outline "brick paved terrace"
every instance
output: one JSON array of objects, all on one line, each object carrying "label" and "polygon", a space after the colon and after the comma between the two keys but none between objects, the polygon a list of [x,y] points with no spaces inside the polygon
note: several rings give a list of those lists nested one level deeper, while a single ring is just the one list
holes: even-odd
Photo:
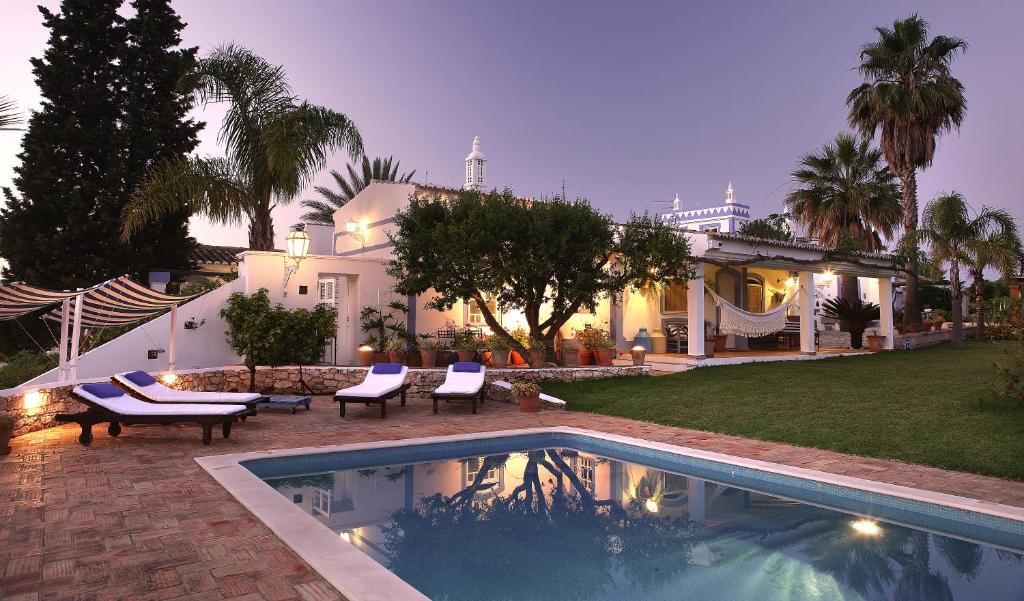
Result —
[{"label": "brick paved terrace", "polygon": [[440,415],[432,415],[428,401],[414,400],[405,408],[394,407],[386,421],[379,420],[378,408],[350,406],[348,417],[342,421],[328,397],[317,397],[310,412],[266,412],[236,427],[228,441],[216,437],[212,446],[203,447],[197,426],[130,427],[116,440],[97,427],[95,443],[88,450],[77,443],[78,426],[65,426],[38,431],[13,440],[14,453],[0,460],[0,597],[6,601],[149,599],[311,601],[340,599],[340,595],[192,461],[197,456],[256,450],[396,439],[541,426],[570,425],[986,500],[1024,507],[1024,483],[759,441],[588,414],[552,411],[534,415],[519,414],[513,406],[488,402],[476,416],[464,405],[444,406]]}]

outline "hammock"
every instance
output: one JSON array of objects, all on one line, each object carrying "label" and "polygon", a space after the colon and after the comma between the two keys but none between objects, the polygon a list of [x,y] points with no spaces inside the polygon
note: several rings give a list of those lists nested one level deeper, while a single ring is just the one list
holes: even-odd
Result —
[{"label": "hammock", "polygon": [[720,318],[718,326],[720,333],[749,336],[764,336],[783,330],[787,324],[786,312],[793,303],[797,296],[796,291],[792,294],[777,307],[767,313],[754,313],[743,310],[730,303],[714,291],[705,282],[705,287],[713,299],[715,304],[720,310]]}]

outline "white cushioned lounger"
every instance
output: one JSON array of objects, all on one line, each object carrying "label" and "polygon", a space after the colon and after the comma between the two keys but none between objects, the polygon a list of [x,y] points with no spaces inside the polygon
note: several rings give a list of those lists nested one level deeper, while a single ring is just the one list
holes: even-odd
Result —
[{"label": "white cushioned lounger", "polygon": [[152,416],[193,415],[199,416],[216,415],[229,415],[246,411],[246,405],[183,403],[150,403],[134,398],[126,393],[119,397],[107,398],[97,397],[81,387],[75,387],[74,392],[110,412],[128,416]]},{"label": "white cushioned lounger", "polygon": [[185,391],[173,389],[155,380],[147,385],[141,385],[131,380],[126,373],[120,373],[113,376],[117,383],[131,390],[144,399],[160,403],[253,403],[262,399],[263,395],[256,393],[211,392],[199,391]]},{"label": "white cushioned lounger", "polygon": [[[334,397],[334,401],[339,403],[340,416],[345,417],[345,406],[348,402],[369,404],[378,402],[381,406],[381,417],[386,417],[386,401],[396,395],[401,397],[401,406],[405,406],[406,400],[406,392],[410,386],[406,381],[409,367],[396,364],[378,364],[369,369],[365,378],[360,384],[337,391]],[[377,373],[383,371],[395,373]]]},{"label": "white cushioned lounger", "polygon": [[485,396],[485,380],[486,368],[478,363],[470,362],[458,362],[449,366],[446,375],[445,381],[432,393],[434,414],[438,412],[438,400],[442,399],[447,401],[456,399],[472,401],[472,413],[477,413],[477,403],[483,403]]}]

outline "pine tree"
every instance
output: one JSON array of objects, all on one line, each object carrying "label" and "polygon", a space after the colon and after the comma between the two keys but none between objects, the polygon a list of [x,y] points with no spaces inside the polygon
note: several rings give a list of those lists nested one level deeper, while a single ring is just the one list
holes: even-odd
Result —
[{"label": "pine tree", "polygon": [[193,241],[187,235],[185,215],[170,216],[125,245],[119,235],[120,211],[152,162],[194,149],[198,125],[184,119],[190,101],[174,87],[194,59],[195,49],[175,50],[183,25],[164,0],[135,0],[138,14],[129,21],[116,13],[123,0],[63,0],[59,15],[40,7],[50,38],[43,57],[30,60],[44,100],[41,108],[30,116],[14,181],[17,194],[6,188],[7,207],[0,211],[0,255],[10,263],[3,276],[57,289],[89,285],[126,273],[142,277],[148,269],[185,267]]}]

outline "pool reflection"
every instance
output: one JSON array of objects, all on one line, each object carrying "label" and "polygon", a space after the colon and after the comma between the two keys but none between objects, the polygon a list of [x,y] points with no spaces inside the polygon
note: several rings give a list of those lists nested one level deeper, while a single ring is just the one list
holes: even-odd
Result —
[{"label": "pool reflection", "polygon": [[324,524],[431,598],[456,600],[603,599],[695,599],[948,600],[1015,600],[1024,599],[1024,563],[1020,554],[891,524],[882,523],[695,478],[568,450],[550,449],[456,460],[270,479],[266,482]]}]

